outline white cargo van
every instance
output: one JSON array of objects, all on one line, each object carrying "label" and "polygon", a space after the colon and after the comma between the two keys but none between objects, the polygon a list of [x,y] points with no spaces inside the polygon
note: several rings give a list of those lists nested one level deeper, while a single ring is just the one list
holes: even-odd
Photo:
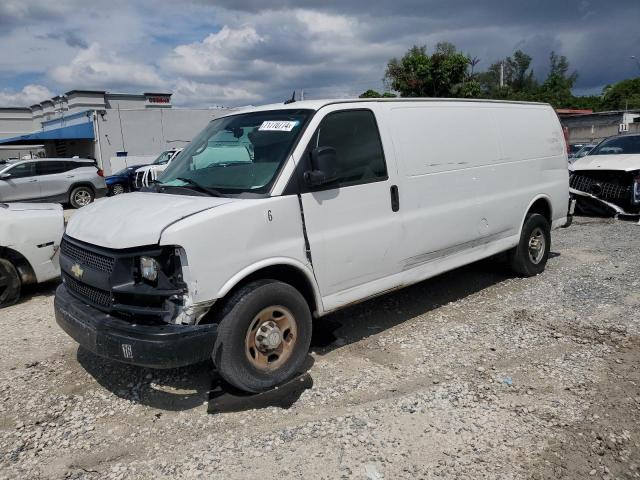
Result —
[{"label": "white cargo van", "polygon": [[507,250],[513,267],[522,276],[536,275],[544,270],[550,247],[550,230],[568,223],[568,178],[566,149],[561,126],[551,106],[544,104],[485,101],[410,99],[402,100],[306,101],[247,109],[212,121],[147,191],[111,198],[81,209],[71,220],[61,247],[62,284],[56,293],[56,320],[74,339],[95,353],[127,363],[161,368],[181,366],[212,358],[221,375],[234,386],[253,392],[268,389],[291,377],[302,366],[310,341],[312,319],[369,298]]}]

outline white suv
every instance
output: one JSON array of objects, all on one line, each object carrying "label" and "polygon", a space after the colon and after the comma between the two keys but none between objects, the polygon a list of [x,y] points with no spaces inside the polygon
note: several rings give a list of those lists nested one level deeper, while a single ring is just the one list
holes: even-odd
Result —
[{"label": "white suv", "polygon": [[73,158],[47,158],[26,160],[5,164],[0,164],[0,202],[29,201],[45,201],[63,203],[68,203],[75,208],[79,208],[89,204],[95,199],[106,195],[107,189],[102,173],[96,166],[93,160]]}]

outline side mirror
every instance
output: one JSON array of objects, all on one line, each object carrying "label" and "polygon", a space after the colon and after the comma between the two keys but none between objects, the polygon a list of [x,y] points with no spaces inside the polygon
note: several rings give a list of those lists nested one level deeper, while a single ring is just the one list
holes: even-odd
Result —
[{"label": "side mirror", "polygon": [[7,180],[11,178],[11,174],[9,173],[3,173],[1,174],[0,175],[0,180]]},{"label": "side mirror", "polygon": [[304,173],[305,181],[311,186],[319,186],[334,182],[337,178],[337,156],[335,148],[324,146],[322,147],[317,147],[310,152],[311,170]]}]

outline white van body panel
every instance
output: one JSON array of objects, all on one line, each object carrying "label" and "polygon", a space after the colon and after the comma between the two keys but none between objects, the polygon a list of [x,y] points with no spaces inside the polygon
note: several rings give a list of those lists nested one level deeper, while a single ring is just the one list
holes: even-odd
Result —
[{"label": "white van body panel", "polygon": [[294,196],[236,200],[218,209],[205,210],[170,225],[163,231],[160,241],[160,245],[179,245],[185,250],[189,267],[183,266],[183,272],[193,303],[204,302],[223,297],[234,286],[247,275],[261,268],[272,265],[289,265],[297,267],[315,285],[313,272],[307,258],[298,199]]},{"label": "white van body panel", "polygon": [[0,205],[0,247],[8,248],[17,252],[25,258],[33,270],[37,282],[43,282],[58,277],[60,273],[58,258],[60,242],[64,231],[64,222],[62,205],[56,204],[41,204],[15,203]]}]

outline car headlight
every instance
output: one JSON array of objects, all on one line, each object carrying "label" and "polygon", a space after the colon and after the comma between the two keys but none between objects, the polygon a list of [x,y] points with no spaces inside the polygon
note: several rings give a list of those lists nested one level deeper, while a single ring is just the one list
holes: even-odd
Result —
[{"label": "car headlight", "polygon": [[146,256],[140,256],[140,270],[142,278],[152,282],[156,282],[158,277],[158,273],[160,269],[158,262],[154,258]]},{"label": "car headlight", "polygon": [[640,171],[634,180],[634,182],[632,188],[632,199],[633,203],[637,204],[640,203]]}]

